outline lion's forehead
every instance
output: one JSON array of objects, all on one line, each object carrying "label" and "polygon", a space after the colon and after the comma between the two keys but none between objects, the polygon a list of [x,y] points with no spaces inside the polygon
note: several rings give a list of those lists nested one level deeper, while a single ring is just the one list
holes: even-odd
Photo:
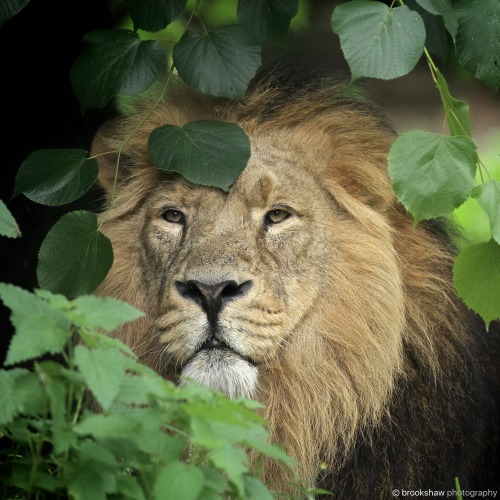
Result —
[{"label": "lion's forehead", "polygon": [[241,216],[247,218],[260,217],[261,213],[279,204],[291,204],[294,208],[306,210],[312,204],[319,204],[324,197],[319,194],[322,190],[312,173],[314,169],[312,165],[305,164],[304,159],[285,152],[281,152],[274,147],[264,151],[260,149],[253,151],[248,164],[227,194],[218,189],[192,184],[180,177],[164,182],[149,193],[148,205],[155,211],[162,210],[172,204],[173,207],[194,209],[199,215],[211,220],[229,217]]}]

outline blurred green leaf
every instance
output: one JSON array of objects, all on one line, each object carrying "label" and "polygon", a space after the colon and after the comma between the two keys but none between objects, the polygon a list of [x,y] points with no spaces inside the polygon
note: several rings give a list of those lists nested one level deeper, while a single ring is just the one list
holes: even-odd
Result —
[{"label": "blurred green leaf", "polygon": [[450,0],[416,0],[420,6],[432,14],[442,16],[444,21],[445,26],[447,30],[450,34],[453,39],[455,39],[457,32],[458,24],[457,17],[453,8],[453,6]]},{"label": "blurred green leaf", "polygon": [[142,29],[146,31],[155,32],[162,30],[181,15],[185,8],[186,4],[186,0],[150,0],[146,2],[143,0],[125,0],[127,5],[130,16],[134,24],[135,29]]},{"label": "blurred green leaf", "polygon": [[18,368],[7,371],[5,370],[0,370],[0,425],[4,425],[10,423],[18,413],[22,412],[24,408],[24,404],[27,396],[25,393],[20,393],[15,390],[15,383],[18,378],[27,376],[31,373],[27,370]]},{"label": "blurred green leaf", "polygon": [[165,54],[157,42],[151,40],[142,41],[136,33],[126,30],[96,30],[85,35],[84,40],[87,45],[73,65],[70,76],[73,87],[82,108],[100,108],[105,106],[111,98],[119,94],[133,95],[144,91],[151,86],[165,68],[166,58]]},{"label": "blurred green leaf", "polygon": [[500,246],[494,239],[488,242],[472,245],[461,250],[455,261],[454,268],[454,283],[459,295],[466,305],[480,315],[488,328],[491,321],[500,318]]},{"label": "blurred green leaf", "polygon": [[298,8],[298,0],[239,0],[238,5],[238,20],[240,24],[256,36],[260,41],[279,44],[285,43],[291,19],[297,14]]},{"label": "blurred green leaf", "polygon": [[388,80],[405,75],[413,69],[422,55],[426,38],[425,27],[422,19],[418,13],[409,9],[405,6],[390,8],[382,3],[369,0],[354,0],[339,5],[335,7],[331,21],[332,30],[339,35],[342,50],[350,68],[353,80],[362,77],[370,77]]},{"label": "blurred green leaf", "polygon": [[181,40],[174,48],[173,53],[174,63],[181,78],[188,84],[210,95],[238,99],[242,99],[250,82],[261,63],[261,50],[254,37],[238,25],[220,26],[205,34],[201,34],[193,31],[187,31]]},{"label": "blurred green leaf", "polygon": [[165,499],[172,500],[196,500],[203,487],[204,481],[203,472],[198,468],[192,465],[181,462],[171,462],[161,469],[157,477],[154,487],[154,499],[159,500]]},{"label": "blurred green leaf", "polygon": [[472,196],[477,199],[482,208],[485,210],[488,215],[490,222],[491,233],[494,240],[498,243],[500,243],[500,181],[491,180],[477,187],[472,191]]},{"label": "blurred green leaf", "polygon": [[0,3],[0,25],[1,25],[11,18],[23,9],[29,2],[29,0],[2,0]]},{"label": "blurred green leaf", "polygon": [[76,211],[64,215],[51,229],[45,238],[40,248],[37,274],[40,286],[53,292],[60,293],[70,296],[76,296],[92,292],[103,280],[111,267],[113,260],[111,241],[97,230],[97,218],[95,214],[83,211]]},{"label": "blurred green leaf", "polygon": [[456,41],[457,54],[460,64],[473,73],[475,77],[483,81],[496,93],[500,85],[500,2],[496,0],[461,0],[456,3],[455,10],[458,20],[458,31]]},{"label": "blurred green leaf", "polygon": [[475,185],[474,175],[476,170],[477,156],[475,145],[469,138],[462,136],[455,136],[449,137],[422,131],[414,131],[403,134],[395,141],[390,151],[389,158],[389,172],[397,198],[414,217],[415,222],[448,214],[466,200]]},{"label": "blurred green leaf", "polygon": [[16,238],[22,235],[21,234],[17,223],[9,210],[5,204],[1,199],[0,201],[0,235],[5,236],[11,238]]},{"label": "blurred green leaf", "polygon": [[39,150],[32,153],[22,164],[16,176],[14,195],[22,193],[31,200],[41,204],[53,206],[69,203],[77,199],[87,192],[97,179],[98,171],[98,165],[96,159],[87,159],[87,151],[74,149],[62,150]]},{"label": "blurred green leaf", "polygon": [[450,94],[447,83],[444,77],[437,68],[436,71],[436,85],[440,93],[440,94],[447,118],[450,134],[453,135],[472,137],[472,130],[469,113],[469,106],[467,102],[453,98]]},{"label": "blurred green leaf", "polygon": [[254,477],[249,476],[245,476],[244,480],[245,486],[245,498],[248,500],[272,500],[274,497],[269,491],[267,487],[258,479]]},{"label": "blurred green leaf", "polygon": [[227,445],[223,447],[214,449],[209,452],[209,459],[214,466],[224,470],[229,480],[236,488],[241,498],[245,498],[245,475],[248,471],[248,458],[244,450],[234,445]]},{"label": "blurred green leaf", "polygon": [[89,349],[82,345],[75,346],[75,361],[78,368],[85,380],[90,390],[94,395],[105,412],[109,408],[119,391],[124,378],[125,365],[123,356],[120,352],[116,350],[96,348]]},{"label": "blurred green leaf", "polygon": [[144,314],[125,302],[111,297],[85,296],[76,298],[72,303],[76,311],[72,312],[70,316],[75,323],[93,329],[102,329],[110,331],[124,323],[130,322],[140,317],[144,316]]},{"label": "blurred green leaf", "polygon": [[13,364],[42,356],[47,353],[55,354],[61,352],[71,335],[70,328],[70,323],[59,311],[55,310],[47,303],[33,294],[13,285],[0,283],[0,297],[4,304],[12,311],[11,322],[16,327],[16,332],[10,343],[5,363],[7,365]]},{"label": "blurred green leaf", "polygon": [[227,192],[245,167],[250,156],[250,142],[243,130],[236,124],[212,120],[204,120],[189,123],[182,127],[168,125],[155,129],[150,136],[148,146],[149,153],[154,163],[162,170],[178,172],[191,182],[203,185],[217,187]]}]

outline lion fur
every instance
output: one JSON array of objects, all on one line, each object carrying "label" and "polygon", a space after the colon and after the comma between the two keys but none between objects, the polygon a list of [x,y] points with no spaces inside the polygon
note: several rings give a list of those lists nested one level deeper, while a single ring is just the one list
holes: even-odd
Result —
[{"label": "lion fur", "polygon": [[[245,324],[264,322],[272,318],[288,332],[274,341],[272,329],[261,334],[266,339],[242,339],[243,349],[276,350],[259,365],[259,381],[255,396],[262,403],[273,441],[281,444],[298,462],[297,475],[303,482],[332,488],[336,498],[388,498],[392,488],[451,488],[456,475],[464,488],[495,486],[498,444],[498,387],[492,373],[498,374],[498,339],[482,331],[480,323],[458,300],[451,281],[454,249],[445,229],[424,222],[415,227],[410,216],[396,201],[387,172],[387,155],[395,135],[382,113],[345,87],[322,78],[290,85],[271,78],[257,79],[241,103],[204,96],[175,83],[166,99],[151,110],[151,101],[139,104],[135,114],[104,126],[94,141],[94,153],[114,151],[129,137],[123,149],[115,201],[102,227],[113,243],[116,261],[98,292],[125,300],[147,313],[145,317],[116,331],[115,335],[135,349],[141,359],[167,377],[175,377],[161,356],[161,337],[155,331],[162,306],[160,294],[168,295],[168,277],[159,284],[154,272],[145,270],[144,262],[153,263],[162,273],[177,272],[175,259],[186,259],[199,270],[241,266],[237,273],[259,277],[250,261],[263,258],[276,277],[295,283],[287,311],[302,311],[292,322],[279,313],[275,295],[245,316]],[[212,188],[190,186],[176,175],[169,176],[152,167],[146,144],[152,130],[167,123],[177,125],[200,119],[221,119],[239,124],[251,139],[253,161],[271,170],[284,161],[291,177],[282,177],[281,186],[306,199],[314,211],[315,229],[324,235],[313,242],[322,249],[302,249],[309,257],[292,264],[280,236],[275,239],[273,248],[284,248],[282,261],[258,248],[253,253],[243,249],[248,242],[228,217],[216,225],[208,218],[192,252],[162,255],[159,231],[148,251],[144,249],[146,218],[142,212],[153,192],[157,197],[163,183],[182,183],[182,197],[201,189],[208,203],[219,206],[221,215],[233,199],[236,207],[245,195],[260,210],[272,196],[277,184],[265,171],[250,164],[227,196]],[[116,156],[100,155],[100,184],[110,193]],[[264,479],[275,487],[290,479],[282,468],[271,462],[265,466]],[[169,343],[189,341],[183,334]],[[214,247],[224,256],[214,257]],[[183,345],[173,346],[181,354]],[[142,125],[130,136],[142,118]],[[304,185],[298,192],[296,182]]]}]

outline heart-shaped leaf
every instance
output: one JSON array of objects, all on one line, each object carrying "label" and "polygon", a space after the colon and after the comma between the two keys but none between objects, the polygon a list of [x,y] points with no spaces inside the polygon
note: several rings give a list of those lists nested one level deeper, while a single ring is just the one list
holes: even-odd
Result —
[{"label": "heart-shaped leaf", "polygon": [[333,13],[331,24],[333,31],[339,35],[342,50],[350,68],[353,80],[362,77],[373,77],[387,80],[399,77],[407,74],[414,68],[423,52],[426,36],[424,23],[420,15],[404,6],[391,8],[380,2],[368,0],[354,0],[337,6]]},{"label": "heart-shaped leaf", "polygon": [[41,204],[53,206],[69,203],[77,199],[87,192],[97,179],[98,171],[98,165],[96,159],[87,159],[87,151],[74,149],[66,150],[39,150],[32,153],[21,165],[16,177],[14,195],[22,193],[33,201]]},{"label": "heart-shaped leaf", "polygon": [[113,260],[112,245],[108,238],[97,230],[97,215],[83,211],[76,211],[64,215],[51,229],[45,238],[40,248],[37,275],[40,286],[53,292],[73,296],[91,293],[103,280],[111,267]]},{"label": "heart-shaped leaf", "polygon": [[227,191],[245,167],[250,156],[250,142],[243,130],[236,124],[212,120],[203,120],[189,123],[182,127],[166,125],[156,129],[150,135],[148,149],[153,162],[162,170],[178,172],[191,182],[202,185],[216,187]]},{"label": "heart-shaped leaf", "polygon": [[243,98],[249,83],[261,63],[260,47],[256,42],[254,37],[238,25],[221,26],[203,35],[189,30],[175,47],[173,52],[174,62],[180,76],[188,84],[210,95],[239,99]]}]

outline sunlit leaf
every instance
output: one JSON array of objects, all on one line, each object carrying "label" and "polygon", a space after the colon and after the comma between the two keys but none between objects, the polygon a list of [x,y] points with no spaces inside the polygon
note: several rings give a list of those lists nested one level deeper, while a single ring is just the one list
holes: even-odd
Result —
[{"label": "sunlit leaf", "polygon": [[475,176],[477,157],[475,145],[468,137],[460,136],[449,137],[422,131],[414,131],[403,134],[394,142],[389,155],[389,172],[397,198],[413,216],[416,222],[426,219],[433,218],[448,214],[466,200],[475,185]]},{"label": "sunlit leaf", "polygon": [[178,172],[191,182],[203,185],[217,187],[227,191],[245,167],[250,156],[250,142],[243,130],[235,124],[212,120],[204,120],[189,123],[182,127],[168,125],[155,129],[150,135],[148,147],[149,153],[154,163],[162,170]]},{"label": "sunlit leaf", "polygon": [[489,218],[492,237],[498,243],[500,243],[500,181],[491,180],[474,189],[472,193],[473,197],[476,198],[481,206],[487,213]]},{"label": "sunlit leaf", "polygon": [[46,205],[61,205],[72,202],[87,192],[97,179],[98,171],[98,165],[96,159],[87,159],[87,151],[83,150],[69,149],[67,150],[39,150],[32,153],[22,164],[16,176],[14,195],[22,193],[33,201]]},{"label": "sunlit leaf", "polygon": [[494,240],[463,248],[457,257],[454,266],[454,282],[459,295],[467,306],[477,312],[483,319],[488,327],[491,321],[500,318],[500,245]]},{"label": "sunlit leaf", "polygon": [[40,286],[56,293],[60,293],[70,296],[75,296],[90,293],[100,284],[107,274],[113,262],[113,253],[111,243],[97,228],[97,218],[95,214],[83,211],[67,213],[54,225],[45,238],[40,248],[37,274]]},{"label": "sunlit leaf", "polygon": [[446,114],[451,136],[452,135],[459,135],[472,137],[472,131],[469,113],[469,106],[467,102],[453,98],[450,94],[447,83],[445,79],[439,70],[436,70],[436,85],[440,93],[440,94]]},{"label": "sunlit leaf", "polygon": [[342,50],[350,68],[353,79],[364,77],[373,77],[387,80],[405,75],[413,69],[422,55],[426,38],[425,27],[422,19],[418,13],[409,9],[405,6],[390,8],[381,2],[368,0],[354,0],[339,5],[335,8],[331,21],[332,30],[339,35]]}]

